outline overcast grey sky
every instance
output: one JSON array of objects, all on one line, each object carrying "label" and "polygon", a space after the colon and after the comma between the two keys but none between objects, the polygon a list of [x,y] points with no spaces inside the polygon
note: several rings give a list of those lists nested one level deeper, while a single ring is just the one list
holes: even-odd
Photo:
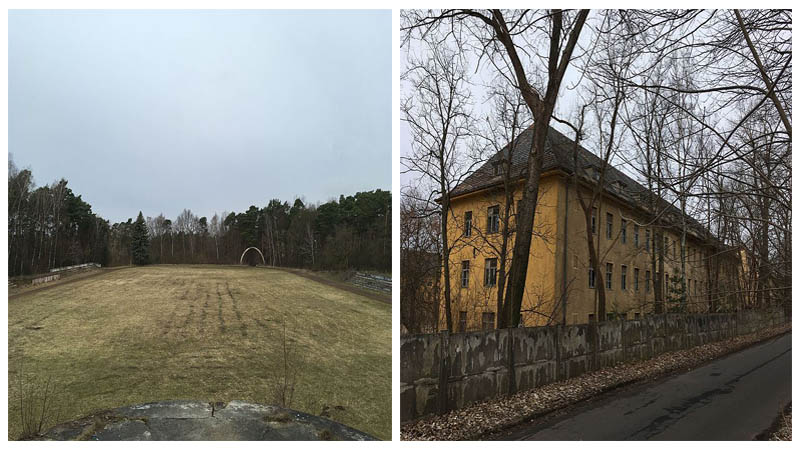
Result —
[{"label": "overcast grey sky", "polygon": [[172,219],[184,208],[209,217],[216,211],[242,211],[252,204],[264,207],[271,197],[289,201],[300,195],[311,203],[375,188],[391,190],[391,11],[9,11],[9,151],[18,167],[31,167],[38,186],[63,178],[103,217],[115,223],[142,212],[149,217],[162,212]]}]

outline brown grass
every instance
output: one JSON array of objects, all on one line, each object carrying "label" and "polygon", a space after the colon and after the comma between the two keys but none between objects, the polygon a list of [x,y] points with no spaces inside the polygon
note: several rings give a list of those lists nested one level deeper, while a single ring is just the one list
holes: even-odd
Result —
[{"label": "brown grass", "polygon": [[[341,405],[333,419],[386,440],[391,437],[391,306],[281,271],[261,268],[206,266],[151,266],[121,270],[9,300],[9,380],[24,364],[26,372],[52,376],[70,400],[61,412],[64,420],[75,419],[95,411],[130,404],[174,399],[267,401],[270,380],[281,367],[283,319],[289,338],[303,356],[304,368],[297,383],[293,408],[318,415],[326,405]],[[17,438],[22,431],[13,402],[9,402],[9,438]],[[15,398],[14,385],[9,385],[9,398]]]}]

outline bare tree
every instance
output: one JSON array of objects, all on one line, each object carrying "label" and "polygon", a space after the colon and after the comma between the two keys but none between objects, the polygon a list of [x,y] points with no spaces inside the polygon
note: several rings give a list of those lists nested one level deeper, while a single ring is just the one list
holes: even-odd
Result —
[{"label": "bare tree", "polygon": [[[530,148],[524,188],[517,215],[516,235],[507,291],[504,310],[508,316],[506,323],[514,327],[519,324],[531,243],[545,145],[551,117],[555,108],[563,79],[571,60],[589,11],[583,10],[570,14],[561,10],[541,11],[524,10],[520,11],[482,10],[407,11],[404,15],[404,28],[409,38],[416,32],[424,36],[432,33],[435,28],[441,28],[455,36],[471,34],[476,42],[475,46],[481,58],[485,57],[501,76],[505,77],[518,89],[532,116],[534,123],[532,144]],[[547,44],[548,50],[546,55],[528,53],[529,43],[544,40]],[[540,63],[546,61],[546,69],[532,76],[526,66]],[[530,61],[524,61],[523,56],[528,56]],[[534,84],[531,79],[543,82]]]},{"label": "bare tree", "polygon": [[[400,159],[407,173],[414,173],[421,177],[423,182],[431,184],[425,199],[417,199],[429,203],[438,200],[441,230],[444,295],[446,326],[449,331],[453,331],[450,273],[450,254],[453,244],[448,227],[451,213],[450,202],[451,192],[466,173],[471,172],[471,167],[465,167],[464,142],[471,134],[472,120],[470,116],[470,95],[467,84],[467,70],[465,56],[438,41],[443,38],[433,31],[420,41],[424,52],[422,57],[409,55],[408,68],[402,80],[409,85],[412,95],[404,99],[402,105],[403,119],[409,126],[412,137],[412,153]],[[406,194],[410,196],[419,191],[410,191]]]}]

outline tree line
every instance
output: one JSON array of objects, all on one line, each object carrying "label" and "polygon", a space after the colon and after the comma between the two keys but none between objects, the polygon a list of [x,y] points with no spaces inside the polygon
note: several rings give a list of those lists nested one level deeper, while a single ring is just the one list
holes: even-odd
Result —
[{"label": "tree line", "polygon": [[[247,211],[216,214],[209,219],[185,209],[173,220],[164,216],[146,217],[140,212],[137,218],[113,224],[93,212],[91,206],[69,188],[65,179],[40,187],[35,186],[31,169],[19,169],[9,160],[9,190],[8,243],[9,277],[46,272],[53,268],[95,261],[104,266],[139,264],[238,264],[243,251],[249,247],[258,247],[268,265],[329,270],[364,269],[391,271],[391,193],[380,189],[358,193],[320,204],[305,204],[300,198],[290,202],[272,199],[263,207],[251,206]],[[255,262],[250,258],[261,258],[254,252],[247,252],[246,261]]]}]

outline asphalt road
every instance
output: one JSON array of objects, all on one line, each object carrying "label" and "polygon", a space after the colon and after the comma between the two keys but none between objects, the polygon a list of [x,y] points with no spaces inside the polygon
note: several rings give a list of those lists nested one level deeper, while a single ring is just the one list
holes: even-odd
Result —
[{"label": "asphalt road", "polygon": [[781,336],[709,363],[691,371],[647,384],[636,386],[572,408],[565,414],[556,414],[516,428],[501,439],[540,440],[751,440],[768,428],[791,399],[791,332]]}]

